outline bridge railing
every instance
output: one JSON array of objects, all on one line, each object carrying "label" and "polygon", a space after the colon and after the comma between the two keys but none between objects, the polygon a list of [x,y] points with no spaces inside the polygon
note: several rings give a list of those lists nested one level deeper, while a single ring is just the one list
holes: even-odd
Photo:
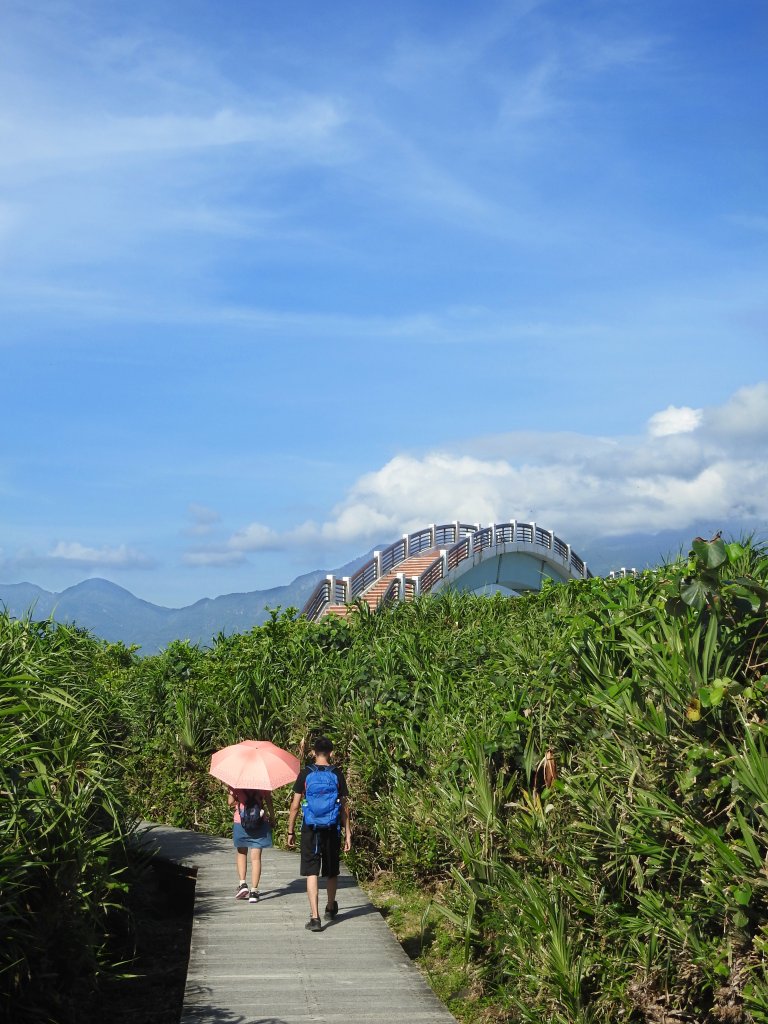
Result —
[{"label": "bridge railing", "polygon": [[321,581],[305,605],[304,614],[313,620],[321,617],[327,607],[333,604],[343,605],[353,601],[371,586],[378,579],[387,575],[408,557],[447,543],[453,544],[461,538],[471,536],[478,528],[478,524],[468,524],[456,521],[448,524],[434,524],[410,534],[406,534],[382,550],[374,552],[374,556],[351,576],[335,580],[335,586],[329,594],[325,581]]},{"label": "bridge railing", "polygon": [[[350,603],[370,588],[379,579],[387,575],[410,556],[450,544],[418,577],[405,577],[398,588],[391,584],[379,602],[380,607],[387,601],[410,599],[416,594],[428,592],[442,579],[469,557],[491,547],[502,548],[512,544],[542,548],[551,552],[567,566],[571,574],[585,578],[590,575],[585,562],[571,550],[570,546],[552,532],[533,522],[511,521],[481,528],[479,524],[467,524],[457,521],[447,524],[434,524],[400,538],[374,555],[350,577],[340,579],[330,576],[320,582],[304,607],[304,613],[309,619],[318,620],[331,604],[341,605]],[[398,596],[393,596],[397,588]]]},{"label": "bridge railing", "polygon": [[352,601],[359,595],[375,582],[378,577],[376,560],[372,559],[357,570],[349,579],[347,601]]},{"label": "bridge railing", "polygon": [[334,577],[328,576],[325,580],[321,580],[304,606],[303,613],[310,620],[315,621],[319,619],[330,604],[333,603],[331,581]]},{"label": "bridge railing", "polygon": [[408,556],[417,554],[424,550],[428,550],[434,547],[434,526],[429,527],[411,534],[408,538]]},{"label": "bridge railing", "polygon": [[395,576],[379,599],[377,608],[387,607],[403,599],[404,590],[402,574]]},{"label": "bridge railing", "polygon": [[469,557],[474,549],[471,536],[466,536],[455,544],[448,550],[447,557],[447,570],[449,571],[458,566],[460,562]]},{"label": "bridge railing", "polygon": [[606,579],[611,580],[630,577],[638,577],[642,574],[637,568],[633,567],[632,568],[620,567],[622,568],[610,571],[606,577]]},{"label": "bridge railing", "polygon": [[401,563],[407,556],[408,539],[406,534],[404,537],[390,545],[379,553],[380,561],[380,569],[381,575],[386,575],[397,565]]}]

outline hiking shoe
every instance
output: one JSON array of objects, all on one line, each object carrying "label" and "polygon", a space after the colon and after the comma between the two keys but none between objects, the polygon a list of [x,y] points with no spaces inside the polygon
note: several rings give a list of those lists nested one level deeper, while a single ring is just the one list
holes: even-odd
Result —
[{"label": "hiking shoe", "polygon": [[243,881],[238,887],[235,894],[235,899],[239,900],[243,900],[248,898],[249,894],[249,890],[247,884]]},{"label": "hiking shoe", "polygon": [[256,903],[259,901],[260,895],[259,891],[256,889],[251,889],[248,898],[250,903]]},{"label": "hiking shoe", "polygon": [[305,926],[306,929],[313,932],[322,932],[322,924],[320,918],[311,918],[310,919]]},{"label": "hiking shoe", "polygon": [[338,914],[338,904],[335,900],[332,905],[326,905],[325,912],[324,916],[326,920],[334,920]]}]

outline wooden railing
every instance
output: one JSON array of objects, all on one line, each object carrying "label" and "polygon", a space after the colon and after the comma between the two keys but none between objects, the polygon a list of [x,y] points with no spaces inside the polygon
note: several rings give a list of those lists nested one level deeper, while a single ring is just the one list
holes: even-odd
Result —
[{"label": "wooden railing", "polygon": [[440,555],[417,577],[395,578],[379,601],[379,607],[397,600],[408,600],[431,589],[465,560],[492,547],[504,554],[513,544],[516,551],[527,547],[543,549],[551,553],[551,557],[561,562],[572,577],[587,578],[591,575],[585,562],[558,536],[537,524],[513,521],[480,528],[479,524],[452,523],[429,526],[402,537],[374,555],[350,577],[338,578],[331,576],[320,582],[304,607],[303,614],[312,621],[319,619],[330,605],[342,605],[350,603],[411,556],[438,547],[443,548]]}]

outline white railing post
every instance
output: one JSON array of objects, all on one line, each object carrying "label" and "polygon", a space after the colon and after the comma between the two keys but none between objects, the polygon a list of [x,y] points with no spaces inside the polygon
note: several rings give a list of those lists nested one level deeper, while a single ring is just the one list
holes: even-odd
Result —
[{"label": "white railing post", "polygon": [[348,603],[352,600],[351,595],[351,590],[350,577],[346,576],[342,578],[343,592],[344,597],[343,599],[343,603]]},{"label": "white railing post", "polygon": [[430,540],[429,544],[429,548],[434,548],[436,541],[436,535],[435,524],[431,523],[429,526]]},{"label": "white railing post", "polygon": [[445,579],[448,574],[448,554],[447,549],[441,549],[439,552],[439,556],[441,560],[441,579]]},{"label": "white railing post", "polygon": [[404,559],[409,557],[410,553],[410,549],[409,536],[406,532],[402,536],[404,543]]},{"label": "white railing post", "polygon": [[398,581],[398,601],[405,601],[406,597],[405,573],[397,573],[396,577]]},{"label": "white railing post", "polygon": [[454,529],[453,534],[452,543],[456,543],[460,538],[460,520],[455,520],[453,524]]},{"label": "white railing post", "polygon": [[327,586],[328,602],[330,604],[335,604],[335,586],[336,582],[335,575],[329,573],[326,577]]},{"label": "white railing post", "polygon": [[517,542],[517,523],[516,518],[511,521],[512,531],[511,542]]},{"label": "white railing post", "polygon": [[420,580],[418,576],[414,576],[409,578],[411,579],[413,584],[413,593],[414,599],[420,596],[421,591]]},{"label": "white railing post", "polygon": [[379,579],[382,575],[381,570],[381,551],[375,550],[373,554],[373,558],[375,573],[375,579]]}]

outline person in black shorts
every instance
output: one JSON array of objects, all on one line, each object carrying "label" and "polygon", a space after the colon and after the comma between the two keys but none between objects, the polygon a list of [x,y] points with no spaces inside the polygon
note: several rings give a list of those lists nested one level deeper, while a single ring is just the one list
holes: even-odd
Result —
[{"label": "person in black shorts", "polygon": [[333,920],[339,911],[336,897],[341,847],[340,828],[344,829],[344,852],[351,850],[351,829],[348,804],[348,787],[343,774],[339,768],[332,765],[330,759],[334,744],[326,737],[319,737],[313,745],[315,757],[314,765],[307,766],[302,769],[295,783],[288,821],[287,844],[289,848],[295,848],[295,823],[305,797],[308,774],[319,772],[329,772],[335,774],[338,790],[338,824],[327,827],[315,827],[307,823],[308,812],[305,807],[301,833],[301,847],[300,874],[307,879],[307,891],[311,917],[305,928],[315,932],[322,931],[319,909],[319,875],[326,879],[327,900],[325,915],[326,920]]}]

